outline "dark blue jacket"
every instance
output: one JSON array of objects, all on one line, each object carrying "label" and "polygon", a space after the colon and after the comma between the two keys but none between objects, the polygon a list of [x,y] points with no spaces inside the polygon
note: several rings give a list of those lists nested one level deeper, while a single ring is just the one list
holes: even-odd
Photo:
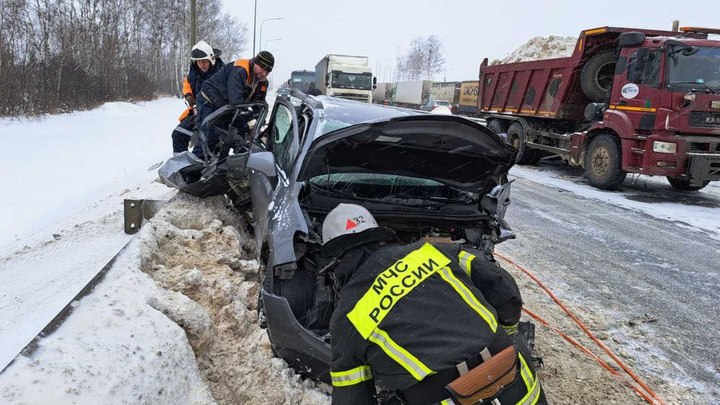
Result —
[{"label": "dark blue jacket", "polygon": [[262,80],[257,82],[253,92],[253,79],[252,74],[254,63],[248,59],[240,59],[231,64],[227,64],[214,75],[203,83],[202,88],[203,96],[211,103],[213,108],[217,109],[228,104],[241,104],[265,100],[268,84],[268,80]]}]

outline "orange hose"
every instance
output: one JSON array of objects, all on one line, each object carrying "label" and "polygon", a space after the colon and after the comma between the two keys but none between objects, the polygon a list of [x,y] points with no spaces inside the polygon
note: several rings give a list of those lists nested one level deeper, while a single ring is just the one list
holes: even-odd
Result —
[{"label": "orange hose", "polygon": [[[538,321],[558,334],[570,343],[585,353],[613,375],[619,378],[622,378],[620,374],[603,360],[581,344],[557,328],[552,326],[545,320],[538,315],[523,307],[523,311]],[[625,379],[621,379],[628,387],[634,390],[637,394],[645,399],[650,405],[657,403],[653,401],[653,398],[651,397],[629,381]]]},{"label": "orange hose", "polygon": [[652,402],[647,397],[643,396],[649,403],[666,405],[650,387],[646,384],[621,360],[603,343],[585,326],[583,322],[568,309],[555,295],[551,290],[547,287],[533,274],[528,270],[519,265],[507,257],[497,252],[494,254],[516,267],[527,275],[543,289],[578,326],[604,351],[634,380],[652,397]]}]

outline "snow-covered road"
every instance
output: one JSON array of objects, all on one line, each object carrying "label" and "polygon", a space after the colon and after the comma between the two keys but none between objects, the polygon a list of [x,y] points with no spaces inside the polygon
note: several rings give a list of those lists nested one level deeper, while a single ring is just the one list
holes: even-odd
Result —
[{"label": "snow-covered road", "polygon": [[[111,103],[92,111],[40,118],[32,121],[0,120],[0,138],[10,149],[38,151],[28,156],[14,155],[0,162],[2,172],[16,175],[3,177],[1,187],[13,196],[0,201],[2,234],[0,240],[0,368],[5,366],[131,237],[123,233],[122,199],[169,199],[175,192],[153,181],[157,172],[151,168],[171,154],[170,133],[184,102],[175,98],[137,104]],[[208,403],[208,394],[185,333],[163,311],[177,295],[158,289],[146,273],[149,263],[169,268],[149,247],[132,246],[96,291],[85,299],[57,332],[42,341],[33,358],[20,357],[0,375],[0,399],[12,403],[38,403],[43,398],[60,398],[60,402],[93,403],[140,403],[139,395],[169,403]],[[715,183],[689,198],[670,189],[664,180],[642,177],[627,180],[623,191],[610,192],[593,189],[578,174],[578,170],[544,161],[539,168],[513,167],[511,175],[597,201],[676,223],[720,240],[720,185]],[[295,398],[298,403],[328,403],[322,387],[300,381],[271,358],[263,332],[242,336],[255,343],[256,361],[273,365],[266,371],[283,381],[282,398]],[[210,224],[181,226],[182,218],[195,215],[190,208],[163,219],[184,232],[211,233]],[[174,351],[167,361],[144,361],[151,353]],[[182,271],[185,285],[198,277],[191,267]],[[147,235],[140,244],[152,245],[154,240]],[[168,378],[167,366],[172,368],[176,378]]]}]

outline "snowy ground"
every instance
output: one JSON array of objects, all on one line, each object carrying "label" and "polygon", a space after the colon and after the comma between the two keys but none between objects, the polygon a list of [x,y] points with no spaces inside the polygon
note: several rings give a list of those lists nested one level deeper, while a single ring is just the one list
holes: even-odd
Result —
[{"label": "snowy ground", "polygon": [[[328,404],[327,387],[299,380],[280,360],[272,359],[266,334],[256,323],[257,263],[252,260],[252,244],[241,217],[227,209],[222,198],[199,200],[173,192],[154,181],[156,164],[171,154],[170,132],[184,103],[174,98],[139,104],[110,103],[94,111],[42,118],[35,121],[0,120],[0,138],[13,150],[34,152],[12,155],[0,163],[3,175],[2,189],[13,191],[1,203],[0,276],[0,368],[15,359],[0,375],[0,397],[3,403],[23,404],[54,403],[96,404],[101,403],[257,403]],[[516,167],[511,174],[647,214],[696,227],[720,240],[720,221],[717,205],[689,207],[681,202],[644,201],[638,194],[649,195],[665,181],[643,177],[626,181],[625,191],[612,193],[596,190],[579,181],[571,169],[567,173]],[[642,401],[582,354],[554,349],[561,343],[554,335],[540,335],[537,341],[549,366],[543,373],[555,373],[554,381],[563,381],[553,391],[560,403],[638,403]],[[27,356],[14,357],[91,278],[129,241],[133,239],[95,290],[74,306],[74,311],[56,332],[38,342],[37,349]],[[164,209],[133,238],[123,233],[122,202],[124,198],[171,199]],[[700,192],[714,202],[720,195],[720,185],[713,184]],[[528,300],[542,300],[538,291],[529,291]],[[519,284],[530,290],[532,286],[518,274]]]}]

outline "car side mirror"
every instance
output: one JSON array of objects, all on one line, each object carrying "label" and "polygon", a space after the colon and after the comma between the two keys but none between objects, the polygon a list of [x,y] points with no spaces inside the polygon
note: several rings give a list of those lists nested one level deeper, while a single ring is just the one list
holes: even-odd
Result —
[{"label": "car side mirror", "polygon": [[272,152],[262,151],[264,152],[257,152],[251,153],[247,160],[247,166],[249,169],[257,171],[263,174],[269,178],[273,178],[277,177],[277,174],[274,159]]}]

